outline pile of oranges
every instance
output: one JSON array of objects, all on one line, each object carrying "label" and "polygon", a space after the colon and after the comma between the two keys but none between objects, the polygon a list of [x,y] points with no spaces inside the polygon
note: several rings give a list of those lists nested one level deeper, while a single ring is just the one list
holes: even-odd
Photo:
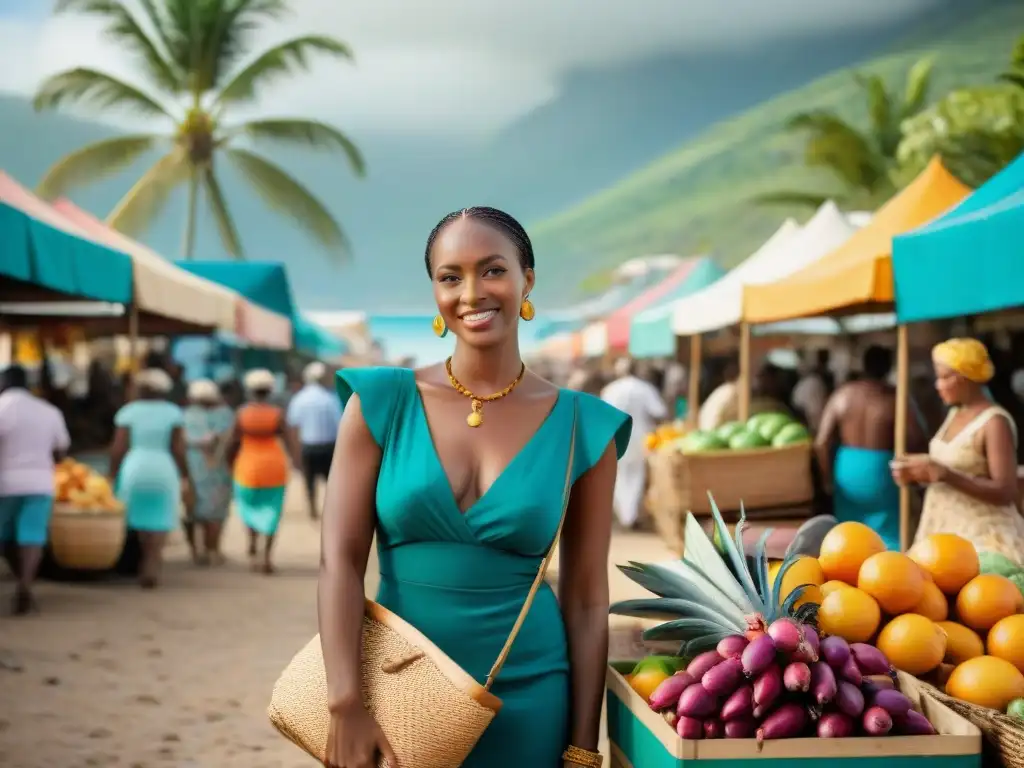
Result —
[{"label": "pile of oranges", "polygon": [[981,574],[978,554],[970,542],[953,534],[936,534],[918,543],[906,554],[888,551],[878,533],[861,523],[845,522],[832,529],[822,542],[819,558],[803,557],[786,571],[780,591],[784,595],[800,585],[808,585],[798,602],[819,602],[818,621],[823,633],[838,635],[851,642],[869,642],[877,646],[897,668],[914,675],[939,677],[949,695],[979,705],[1003,710],[1011,700],[1024,697],[1024,596],[1011,580],[998,574]]}]

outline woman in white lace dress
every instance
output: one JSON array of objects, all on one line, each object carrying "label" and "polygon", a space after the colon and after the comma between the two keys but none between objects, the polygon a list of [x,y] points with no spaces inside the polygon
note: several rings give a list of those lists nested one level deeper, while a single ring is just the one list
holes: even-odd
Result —
[{"label": "woman in white lace dress", "polygon": [[974,339],[951,339],[936,346],[932,353],[938,394],[951,409],[941,428],[931,441],[928,456],[911,457],[894,470],[894,478],[901,483],[913,482],[928,485],[917,540],[935,533],[954,533],[971,541],[979,551],[995,551],[1019,562],[1024,558],[1024,519],[1018,506],[1017,464],[1016,459],[1017,428],[1008,412],[992,402],[985,386],[995,373],[986,346]]}]

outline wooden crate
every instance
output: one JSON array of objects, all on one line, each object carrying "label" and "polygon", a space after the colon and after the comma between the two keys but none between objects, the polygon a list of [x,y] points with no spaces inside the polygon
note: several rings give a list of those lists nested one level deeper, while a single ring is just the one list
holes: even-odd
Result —
[{"label": "wooden crate", "polygon": [[677,768],[699,762],[711,768],[752,768],[756,764],[758,768],[981,768],[982,736],[978,728],[923,691],[914,678],[900,672],[901,688],[939,732],[936,736],[830,739],[804,738],[765,742],[760,752],[754,739],[729,739],[702,741],[682,740],[660,715],[652,711],[644,700],[630,688],[623,676],[636,662],[612,663],[607,670],[607,719],[612,768]]}]

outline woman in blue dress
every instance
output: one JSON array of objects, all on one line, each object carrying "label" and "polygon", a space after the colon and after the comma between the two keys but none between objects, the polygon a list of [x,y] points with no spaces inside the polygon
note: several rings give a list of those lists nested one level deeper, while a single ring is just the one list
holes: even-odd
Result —
[{"label": "woman in blue dress", "polygon": [[[225,450],[234,422],[234,413],[223,401],[219,387],[211,380],[201,379],[190,383],[188,389],[188,405],[183,413],[189,471],[194,490],[194,502],[185,521],[185,531],[194,561],[200,565],[221,565],[224,560],[220,548],[223,526],[230,508],[233,484]],[[202,534],[202,547],[196,539],[197,525]]]},{"label": "woman in blue dress", "polygon": [[141,546],[140,585],[150,589],[157,585],[162,563],[162,552],[168,533],[177,527],[181,504],[191,505],[192,495],[186,456],[185,439],[182,427],[184,418],[181,408],[167,400],[174,386],[169,375],[161,369],[151,368],[140,372],[134,380],[136,399],[122,407],[115,416],[115,434],[111,452],[110,472],[120,499],[126,507],[127,526],[138,533]]},{"label": "woman in blue dress", "polygon": [[464,765],[470,768],[547,768],[600,765],[597,750],[608,646],[608,559],[617,458],[627,446],[631,425],[627,415],[590,395],[560,389],[525,369],[519,352],[518,323],[534,316],[528,297],[535,281],[533,247],[521,225],[505,213],[489,208],[471,208],[445,216],[428,238],[425,259],[438,311],[434,331],[455,336],[454,354],[444,363],[417,370],[394,368],[346,369],[338,374],[338,391],[346,405],[337,438],[324,513],[319,620],[332,714],[326,764],[334,768],[371,768],[381,754],[396,764],[385,736],[363,706],[360,690],[360,630],[363,611],[363,579],[371,542],[376,531],[381,580],[377,601],[412,624],[482,684],[507,638],[559,525],[571,434],[576,423],[570,499],[561,541],[558,594],[543,583],[492,691],[504,705]]}]

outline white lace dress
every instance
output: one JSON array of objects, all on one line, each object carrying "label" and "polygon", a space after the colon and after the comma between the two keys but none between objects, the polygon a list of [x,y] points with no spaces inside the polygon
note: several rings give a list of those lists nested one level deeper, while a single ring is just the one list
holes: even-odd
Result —
[{"label": "white lace dress", "polygon": [[[985,503],[946,484],[937,483],[930,486],[926,492],[921,519],[915,540],[920,540],[934,533],[954,533],[972,542],[979,551],[997,552],[1017,562],[1024,560],[1024,516],[1015,504],[1001,506]],[[1010,414],[998,406],[992,406],[981,413],[958,434],[947,441],[945,437],[948,427],[957,411],[952,409],[942,426],[930,443],[929,454],[933,460],[961,473],[977,477],[990,477],[987,459],[980,449],[980,431],[991,418],[1005,418],[1009,424],[1016,444],[1017,438],[1016,427]]]}]

